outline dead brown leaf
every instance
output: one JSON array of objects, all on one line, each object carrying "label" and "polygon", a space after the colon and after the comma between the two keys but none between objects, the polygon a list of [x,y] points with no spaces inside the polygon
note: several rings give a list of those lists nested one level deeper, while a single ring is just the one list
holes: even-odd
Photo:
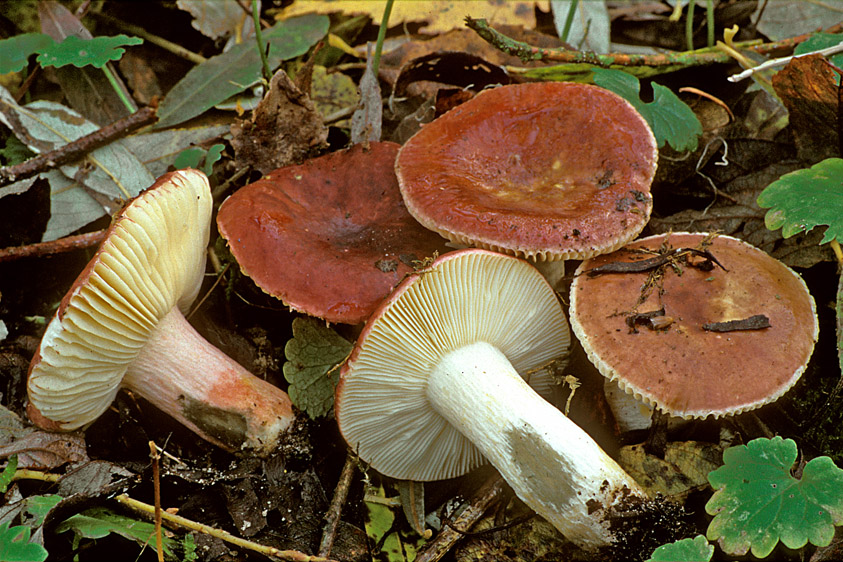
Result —
[{"label": "dead brown leaf", "polygon": [[328,131],[308,94],[298,89],[282,68],[273,76],[267,93],[254,111],[251,120],[236,120],[231,129],[233,146],[238,167],[250,166],[265,174],[275,169],[300,162],[323,146],[326,142]]}]

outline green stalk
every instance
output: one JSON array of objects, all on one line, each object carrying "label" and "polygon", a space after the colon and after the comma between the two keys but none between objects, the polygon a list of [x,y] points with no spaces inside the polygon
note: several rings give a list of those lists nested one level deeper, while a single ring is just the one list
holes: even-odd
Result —
[{"label": "green stalk", "polygon": [[395,0],[387,0],[384,10],[383,16],[380,25],[374,54],[372,64],[372,69],[374,76],[377,76],[382,49],[388,27],[388,23],[394,1]]},{"label": "green stalk", "polygon": [[109,82],[121,101],[130,113],[135,113],[138,109],[133,102],[129,99],[124,91],[120,86],[116,78],[110,69],[107,64],[102,66],[102,69]]},{"label": "green stalk", "polygon": [[693,31],[693,18],[694,14],[695,0],[689,0],[686,16],[686,24],[685,31],[687,47],[687,50],[690,51],[694,50]]},{"label": "green stalk", "polygon": [[715,42],[715,26],[714,7],[713,0],[707,0],[706,14],[707,24],[707,45],[710,47],[714,46]]},{"label": "green stalk", "polygon": [[566,18],[562,32],[560,36],[561,41],[567,42],[572,25],[575,14],[579,4],[579,0],[572,0],[567,13]]},{"label": "green stalk", "polygon": [[252,0],[252,13],[255,31],[255,37],[262,64],[262,73],[265,80],[268,84],[272,76],[272,72],[269,65],[262,37],[262,33],[260,19],[257,4],[257,0]]}]

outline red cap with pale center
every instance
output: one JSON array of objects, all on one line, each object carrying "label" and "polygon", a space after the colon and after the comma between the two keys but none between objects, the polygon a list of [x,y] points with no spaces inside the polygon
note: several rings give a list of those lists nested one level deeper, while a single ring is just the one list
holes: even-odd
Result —
[{"label": "red cap with pale center", "polygon": [[244,273],[266,292],[280,299],[293,309],[334,322],[354,324],[362,322],[405,276],[413,271],[414,262],[447,250],[443,238],[423,227],[409,215],[401,198],[394,171],[394,162],[399,146],[394,143],[371,143],[367,149],[360,145],[273,171],[258,181],[240,189],[222,204],[217,219],[219,229]]},{"label": "red cap with pale center", "polygon": [[455,242],[541,260],[582,259],[619,248],[639,234],[648,221],[652,206],[649,188],[656,171],[657,143],[645,119],[626,101],[608,90],[585,84],[547,82],[505,86],[483,92],[425,126],[402,147],[395,165],[407,209],[419,222]]},{"label": "red cap with pale center", "polygon": [[[570,325],[592,362],[604,376],[616,381],[624,390],[667,413],[685,418],[732,415],[771,403],[792,387],[805,369],[819,332],[814,301],[800,276],[764,252],[737,239],[722,235],[715,237],[707,249],[725,269],[704,270],[678,262],[681,273],[669,265],[664,268],[660,283],[635,311],[642,314],[664,308],[664,329],[638,328],[635,334],[625,320],[633,309],[651,272],[606,273],[590,277],[588,271],[609,263],[637,261],[654,256],[631,251],[642,247],[656,252],[666,242],[673,248],[698,248],[706,233],[675,233],[654,236],[635,241],[623,249],[585,261],[578,269],[570,293]],[[770,327],[720,332],[703,329],[706,324],[741,321],[760,314],[768,318]]]}]

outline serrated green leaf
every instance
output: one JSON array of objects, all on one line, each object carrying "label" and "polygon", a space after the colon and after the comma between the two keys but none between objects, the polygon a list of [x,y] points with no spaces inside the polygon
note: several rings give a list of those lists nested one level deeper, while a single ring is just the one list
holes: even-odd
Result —
[{"label": "serrated green leaf", "polygon": [[19,35],[0,41],[0,74],[4,74],[12,72],[16,72],[26,67],[28,63],[28,59],[31,55],[49,47],[54,43],[53,39],[48,35],[41,33],[27,33]]},{"label": "serrated green leaf", "polygon": [[71,34],[59,43],[53,43],[42,49],[37,59],[38,63],[45,67],[51,66],[60,67],[71,65],[78,67],[92,66],[100,69],[111,60],[118,61],[126,51],[121,47],[141,44],[143,40],[139,38],[120,35],[109,37],[95,37],[91,39],[84,39]]},{"label": "serrated green leaf", "polygon": [[657,143],[660,148],[667,143],[676,151],[696,150],[702,130],[701,123],[689,106],[680,100],[670,89],[652,82],[654,98],[652,102],[646,103],[640,99],[640,83],[636,77],[624,71],[609,69],[595,68],[593,71],[594,83],[619,95],[631,103],[648,122],[654,133]]},{"label": "serrated green leaf", "polygon": [[7,464],[0,475],[0,493],[6,493],[8,486],[11,482],[17,468],[18,460],[16,455],[12,455],[8,460]]},{"label": "serrated green leaf", "polygon": [[757,204],[763,208],[770,208],[765,217],[765,224],[769,230],[782,229],[782,235],[787,238],[801,232],[807,232],[817,226],[828,226],[820,243],[843,239],[843,173],[843,158],[829,158],[818,163],[809,168],[795,171],[784,175],[766,187],[757,198]]},{"label": "serrated green leaf", "polygon": [[285,347],[286,361],[283,366],[283,373],[289,384],[288,393],[293,403],[300,409],[306,411],[312,419],[328,414],[333,406],[335,388],[339,379],[338,365],[345,360],[352,348],[352,344],[327,327],[324,322],[314,318],[301,317],[293,320],[292,326],[293,338],[288,341]]},{"label": "serrated green leaf", "polygon": [[39,544],[29,542],[31,533],[30,528],[23,526],[18,526],[10,527],[10,522],[0,523],[0,561],[5,562],[42,562],[47,559],[48,554],[47,550]]},{"label": "serrated green leaf", "polygon": [[[159,120],[154,128],[160,129],[179,124],[200,114],[256,83],[261,77],[261,60],[253,39],[234,47],[223,54],[213,57],[191,69],[168,93],[162,101],[157,112]],[[263,38],[270,46],[267,58],[271,68],[275,68],[280,62],[303,54],[327,33],[329,20],[325,15],[311,14],[283,21],[263,32]]]},{"label": "serrated green leaf", "polygon": [[834,535],[834,526],[843,522],[843,471],[837,467],[829,457],[819,457],[811,460],[804,467],[801,480],[794,478],[790,472],[797,457],[797,447],[793,440],[776,437],[772,439],[756,439],[744,445],[729,448],[724,453],[724,465],[709,474],[709,482],[716,491],[706,506],[706,511],[714,517],[707,530],[707,539],[718,541],[725,552],[734,555],[742,555],[751,549],[753,555],[762,559],[770,554],[780,540],[787,548],[797,549],[809,542],[817,546],[828,546]]},{"label": "serrated green leaf", "polygon": [[703,535],[699,535],[695,537],[683,539],[656,548],[650,557],[646,562],[708,562],[711,558],[714,552],[714,548]]},{"label": "serrated green leaf", "polygon": [[181,152],[175,159],[174,163],[175,169],[192,168],[199,169],[208,176],[211,176],[213,171],[213,164],[221,158],[221,154],[225,147],[223,144],[215,144],[207,150],[199,147],[195,147],[189,148]]},{"label": "serrated green leaf", "polygon": [[35,155],[29,148],[14,136],[11,135],[6,138],[5,146],[0,151],[0,164],[7,166],[15,165],[21,163]]},{"label": "serrated green leaf", "polygon": [[[56,533],[72,531],[80,538],[99,539],[107,536],[112,533],[122,536],[143,546],[155,544],[155,524],[134,519],[117,514],[105,508],[91,508],[69,518],[56,527]],[[177,541],[166,536],[162,536],[162,547],[165,557],[170,560],[178,560],[174,550],[177,546]]]}]

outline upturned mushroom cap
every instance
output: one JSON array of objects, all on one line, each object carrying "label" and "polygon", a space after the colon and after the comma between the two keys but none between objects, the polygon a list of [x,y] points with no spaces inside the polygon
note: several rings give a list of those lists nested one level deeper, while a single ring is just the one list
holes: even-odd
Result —
[{"label": "upturned mushroom cap", "polygon": [[121,386],[138,394],[205,439],[229,451],[260,455],[271,454],[294,419],[291,401],[284,391],[253,375],[200,336],[183,315],[197,295],[203,279],[212,208],[211,192],[205,175],[195,170],[183,170],[166,174],[116,215],[101,247],[77,279],[48,326],[39,349],[31,363],[28,384],[30,419],[45,429],[73,430],[91,423],[109,406]]},{"label": "upturned mushroom cap", "polygon": [[241,188],[223,203],[217,217],[218,227],[244,274],[250,277],[262,290],[280,299],[292,309],[333,322],[355,324],[363,322],[389,293],[413,268],[413,262],[447,250],[444,239],[423,227],[409,215],[401,198],[394,172],[394,162],[399,147],[396,143],[382,142],[359,145],[274,171],[258,181]]},{"label": "upturned mushroom cap", "polygon": [[653,205],[649,189],[656,170],[657,150],[656,140],[643,117],[624,99],[602,88],[585,84],[548,82],[504,86],[485,91],[423,127],[401,148],[395,168],[407,208],[420,223],[459,244],[490,249],[538,260],[582,259],[614,250],[636,237],[647,223]]},{"label": "upturned mushroom cap", "polygon": [[[607,377],[638,398],[669,414],[686,418],[731,415],[756,408],[780,398],[799,379],[810,358],[819,331],[814,301],[801,277],[779,261],[745,242],[723,235],[715,237],[707,249],[724,267],[706,271],[680,263],[681,275],[667,266],[659,286],[637,310],[640,314],[663,308],[669,324],[665,329],[653,330],[641,326],[632,334],[625,317],[633,309],[649,273],[607,273],[589,277],[588,270],[610,263],[634,261],[653,256],[630,251],[642,247],[656,252],[666,240],[672,248],[696,248],[707,235],[699,233],[674,233],[643,238],[616,252],[584,261],[577,270],[570,294],[570,320],[572,328],[592,363]],[[767,316],[770,327],[749,330],[718,332],[702,329],[705,324],[747,319],[756,315]]]},{"label": "upturned mushroom cap", "polygon": [[341,432],[353,450],[376,470],[394,478],[427,481],[459,476],[483,463],[483,456],[471,442],[434,409],[428,397],[428,377],[443,357],[472,343],[482,342],[496,347],[522,376],[567,354],[570,342],[567,321],[555,295],[539,272],[524,261],[483,250],[462,250],[441,256],[430,267],[407,278],[370,318],[342,372],[336,395],[335,411]]},{"label": "upturned mushroom cap", "polygon": [[63,430],[77,429],[93,421],[107,409],[118,391],[127,368],[139,354],[160,321],[176,306],[185,313],[199,292],[204,274],[205,252],[209,238],[212,201],[206,176],[195,170],[187,169],[166,174],[120,212],[112,223],[101,246],[65,296],[45,332],[39,349],[31,363],[28,386],[30,404],[45,418],[54,422]]}]

